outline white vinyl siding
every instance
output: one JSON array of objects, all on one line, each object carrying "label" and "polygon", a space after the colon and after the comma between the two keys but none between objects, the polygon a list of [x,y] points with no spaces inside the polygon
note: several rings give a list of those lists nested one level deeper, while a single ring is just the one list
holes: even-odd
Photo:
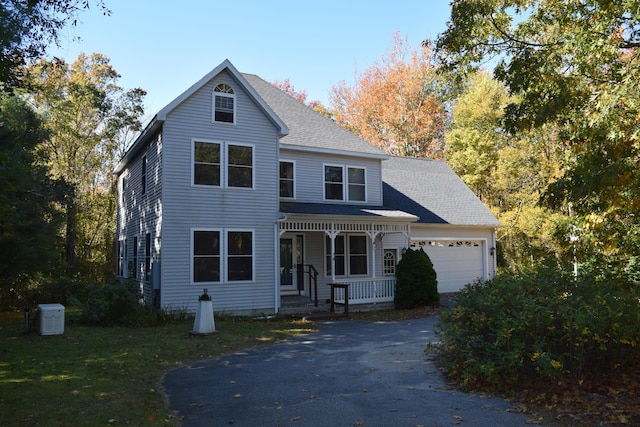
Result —
[{"label": "white vinyl siding", "polygon": [[[169,113],[163,127],[164,188],[163,193],[162,273],[161,306],[183,307],[194,312],[203,288],[207,288],[213,300],[214,310],[239,313],[266,313],[274,310],[276,304],[274,283],[277,269],[273,254],[275,250],[275,226],[279,213],[279,175],[278,130],[231,76],[224,71]],[[212,230],[221,230],[221,270],[220,283],[193,282],[193,263],[190,233],[194,230]],[[225,255],[227,249],[227,231],[252,231],[251,280],[227,281],[229,267]],[[220,161],[221,179],[219,187],[193,184],[194,141],[222,144]],[[211,98],[214,87],[223,82],[234,88],[236,126],[222,126],[211,121],[213,107]],[[232,168],[250,169],[252,188],[228,187],[228,146],[250,147],[251,163],[232,164]],[[235,263],[247,264],[246,258]]]},{"label": "white vinyl siding", "polygon": [[[334,154],[323,153],[321,154],[303,151],[289,150],[286,144],[281,144],[281,157],[287,161],[295,162],[295,202],[314,203],[320,203],[324,201],[334,203],[353,203],[377,206],[382,205],[381,160],[355,157],[350,157]],[[366,196],[365,201],[358,201],[348,202],[346,198],[342,200],[325,200],[325,165],[340,167],[347,165],[354,168],[360,168],[364,170]],[[343,187],[343,195],[345,191]]]}]

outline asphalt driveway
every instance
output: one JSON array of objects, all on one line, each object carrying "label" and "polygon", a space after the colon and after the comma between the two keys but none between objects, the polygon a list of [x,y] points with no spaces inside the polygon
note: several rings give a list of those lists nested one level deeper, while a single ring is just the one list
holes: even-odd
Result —
[{"label": "asphalt driveway", "polygon": [[511,410],[510,404],[501,398],[457,391],[448,386],[442,375],[424,351],[428,342],[437,340],[434,331],[435,317],[397,322],[374,322],[346,320],[320,322],[319,331],[308,335],[183,367],[168,372],[162,382],[171,408],[182,420],[183,426],[435,426],[526,426],[526,416]]}]

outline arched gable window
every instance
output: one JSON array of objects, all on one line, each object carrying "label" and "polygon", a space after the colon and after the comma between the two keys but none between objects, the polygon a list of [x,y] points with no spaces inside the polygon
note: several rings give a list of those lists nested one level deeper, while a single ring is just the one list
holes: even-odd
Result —
[{"label": "arched gable window", "polygon": [[233,89],[228,84],[220,83],[214,89],[214,109],[213,120],[214,122],[235,123],[235,95]]}]

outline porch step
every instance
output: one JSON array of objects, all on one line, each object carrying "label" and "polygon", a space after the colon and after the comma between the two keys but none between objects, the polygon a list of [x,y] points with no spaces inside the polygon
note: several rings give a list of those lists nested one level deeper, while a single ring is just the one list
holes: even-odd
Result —
[{"label": "porch step", "polygon": [[325,313],[330,314],[330,308],[329,304],[326,304],[321,301],[318,302],[318,306],[315,306],[315,303],[306,296],[299,296],[285,296],[281,297],[281,306],[278,313],[285,315],[295,315],[317,313]]}]

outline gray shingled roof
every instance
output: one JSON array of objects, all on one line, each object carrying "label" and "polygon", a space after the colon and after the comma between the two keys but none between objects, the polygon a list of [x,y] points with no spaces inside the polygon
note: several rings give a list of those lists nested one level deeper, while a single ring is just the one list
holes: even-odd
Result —
[{"label": "gray shingled roof", "polygon": [[382,171],[384,206],[389,209],[395,209],[410,213],[419,217],[418,223],[425,223],[467,225],[500,226],[499,222],[490,211],[476,196],[445,162],[426,159],[422,159],[398,157],[392,157],[382,162]]},{"label": "gray shingled roof", "polygon": [[339,216],[352,216],[393,219],[408,220],[415,221],[416,217],[409,213],[382,206],[354,205],[342,204],[318,203],[284,202],[280,202],[280,212],[285,213],[322,215]]},{"label": "gray shingled roof", "polygon": [[331,120],[321,115],[276,87],[255,75],[243,73],[242,75],[282,121],[286,124],[290,133],[279,141],[283,144],[295,146],[352,152],[367,155],[385,156],[383,152],[356,135],[346,130]]}]

